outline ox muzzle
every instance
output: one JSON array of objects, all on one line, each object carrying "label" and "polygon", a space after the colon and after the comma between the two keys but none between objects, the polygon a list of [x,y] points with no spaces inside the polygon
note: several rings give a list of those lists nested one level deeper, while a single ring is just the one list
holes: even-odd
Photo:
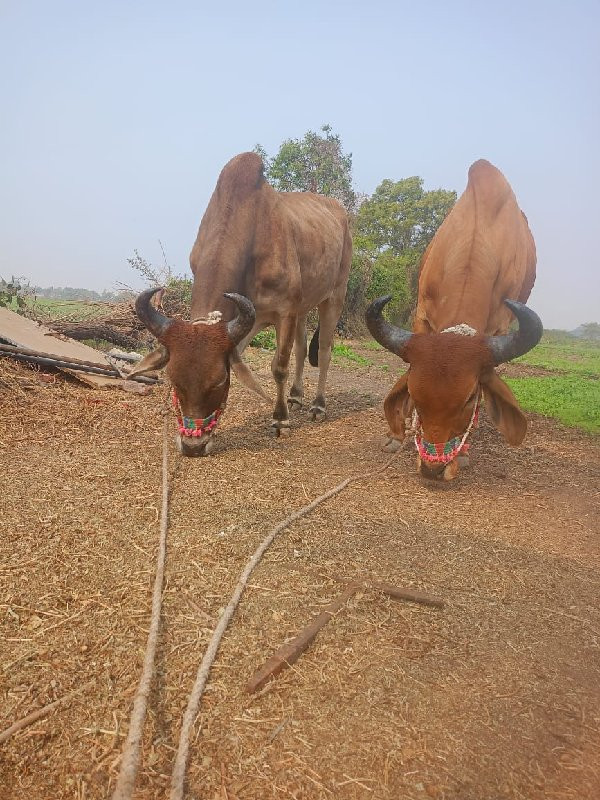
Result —
[{"label": "ox muzzle", "polygon": [[413,416],[413,426],[415,430],[415,444],[418,454],[417,466],[421,476],[427,479],[440,479],[448,481],[454,479],[458,473],[460,464],[468,461],[468,451],[470,446],[467,440],[473,430],[478,424],[482,394],[481,389],[479,389],[469,423],[462,436],[457,436],[444,443],[430,443],[425,440],[420,419],[415,408]]},{"label": "ox muzzle", "polygon": [[205,418],[195,418],[184,416],[176,393],[173,389],[172,396],[172,401],[176,416],[178,431],[176,438],[176,445],[178,450],[182,455],[190,457],[197,457],[209,455],[214,448],[214,441],[213,434],[224,408],[220,407]]}]

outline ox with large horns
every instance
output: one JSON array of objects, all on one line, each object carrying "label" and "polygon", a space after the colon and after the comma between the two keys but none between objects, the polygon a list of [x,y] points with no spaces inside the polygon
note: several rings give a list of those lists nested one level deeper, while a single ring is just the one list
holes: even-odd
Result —
[{"label": "ox with large horns", "polygon": [[[509,184],[499,170],[483,159],[471,165],[467,188],[433,238],[422,259],[413,332],[400,329],[384,319],[381,311],[391,297],[377,298],[367,310],[367,326],[376,340],[409,364],[409,369],[397,382],[385,400],[384,409],[392,437],[387,447],[394,450],[404,438],[406,419],[414,415],[419,472],[425,477],[452,480],[459,470],[458,455],[464,456],[468,446],[467,439],[478,416],[480,398],[483,394],[488,415],[510,445],[521,444],[528,424],[510,388],[496,374],[494,367],[530,351],[540,340],[543,329],[539,317],[525,305],[535,280],[536,253],[533,238]],[[517,330],[508,332],[513,315],[518,324]]]},{"label": "ox with large horns", "polygon": [[[320,370],[316,397],[309,410],[314,420],[325,417],[325,388],[334,332],[344,301],[352,251],[347,214],[336,200],[310,193],[278,193],[264,180],[262,160],[255,152],[239,154],[224,167],[203,218],[189,259],[194,277],[191,307],[191,322],[168,318],[155,308],[150,299],[159,289],[145,290],[136,300],[136,313],[159,342],[159,348],[144,359],[134,370],[137,375],[165,366],[174,388],[173,398],[179,426],[178,445],[183,455],[208,455],[213,445],[212,434],[228,399],[231,367],[241,381],[265,399],[268,398],[240,356],[256,332],[271,324],[276,328],[277,346],[271,368],[277,391],[271,426],[278,435],[289,430],[289,408],[301,407],[303,398],[303,369],[307,352],[306,319],[309,310],[318,307],[319,325],[310,346],[309,361]],[[291,350],[295,344],[296,358],[295,377],[288,398],[285,394]]]}]

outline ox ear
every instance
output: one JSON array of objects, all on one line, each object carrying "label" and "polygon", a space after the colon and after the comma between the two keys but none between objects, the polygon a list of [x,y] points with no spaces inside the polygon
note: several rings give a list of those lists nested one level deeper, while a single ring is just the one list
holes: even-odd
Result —
[{"label": "ox ear", "polygon": [[414,407],[413,402],[408,391],[408,372],[406,372],[397,382],[387,396],[384,402],[384,412],[394,438],[403,441],[405,434],[405,419],[411,415]]},{"label": "ox ear", "polygon": [[170,357],[169,352],[165,346],[160,344],[158,348],[147,355],[137,364],[133,368],[126,376],[128,379],[134,376],[144,375],[161,369],[166,366]]},{"label": "ox ear", "polygon": [[230,364],[234,371],[239,381],[249,389],[259,395],[265,401],[269,402],[269,397],[262,388],[258,381],[246,364],[242,361],[236,347],[230,352]]},{"label": "ox ear", "polygon": [[521,444],[525,436],[527,427],[527,421],[510,387],[500,379],[492,368],[480,377],[486,409],[493,423],[509,444],[515,446]]}]

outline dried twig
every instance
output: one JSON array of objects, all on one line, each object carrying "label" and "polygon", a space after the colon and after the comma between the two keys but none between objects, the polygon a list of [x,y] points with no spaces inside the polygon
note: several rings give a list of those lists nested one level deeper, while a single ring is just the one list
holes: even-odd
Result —
[{"label": "dried twig", "polygon": [[163,428],[162,491],[162,504],[157,565],[153,593],[151,618],[146,647],[143,669],[134,701],[127,738],[124,745],[119,774],[112,800],[128,800],[132,796],[139,766],[140,750],[148,698],[155,669],[154,663],[158,640],[166,555],[166,543],[168,523],[168,422],[165,417]]},{"label": "dried twig", "polygon": [[91,685],[94,681],[89,681],[61,698],[25,716],[0,733],[0,744],[8,740],[11,736],[42,718],[46,716],[57,707],[65,703]]}]

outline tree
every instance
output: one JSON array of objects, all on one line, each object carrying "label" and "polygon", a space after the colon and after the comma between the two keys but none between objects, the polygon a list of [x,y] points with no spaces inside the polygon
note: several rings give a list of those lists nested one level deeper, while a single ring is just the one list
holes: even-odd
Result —
[{"label": "tree", "polygon": [[581,337],[587,339],[595,341],[600,341],[600,324],[596,322],[588,322],[590,323],[585,323],[579,326],[579,329]]},{"label": "tree", "polygon": [[17,278],[14,275],[9,282],[0,277],[0,307],[8,308],[22,315],[26,314],[27,300],[32,293],[29,282],[26,278]]},{"label": "tree", "polygon": [[[353,227],[354,253],[350,285],[362,283],[368,300],[384,294],[393,294],[393,300],[388,307],[390,316],[395,320],[405,324],[408,320],[417,292],[419,263],[425,249],[456,200],[456,192],[447,190],[424,191],[422,178],[414,176],[396,182],[386,179],[379,185],[372,196],[363,202],[357,212]],[[355,314],[363,309],[350,307],[349,312]]]},{"label": "tree", "polygon": [[333,197],[343,204],[350,213],[354,210],[356,196],[352,186],[352,154],[343,153],[340,136],[332,132],[331,126],[325,124],[319,133],[308,131],[302,139],[287,139],[282,143],[276,156],[270,159],[262,146],[258,144],[253,150],[263,158],[265,166],[265,177],[274,188],[280,191],[309,191]]}]

